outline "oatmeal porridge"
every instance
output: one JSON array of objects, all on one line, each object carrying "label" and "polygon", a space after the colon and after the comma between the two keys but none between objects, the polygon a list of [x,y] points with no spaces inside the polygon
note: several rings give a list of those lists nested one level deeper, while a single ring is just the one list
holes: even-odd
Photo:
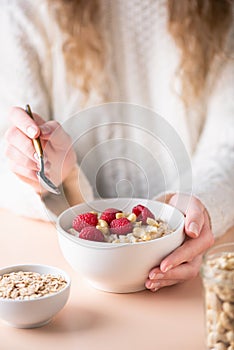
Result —
[{"label": "oatmeal porridge", "polygon": [[144,242],[156,239],[172,233],[173,231],[165,221],[155,218],[154,214],[146,207],[140,204],[139,204],[133,208],[131,212],[125,213],[118,209],[112,208],[105,209],[102,213],[93,212],[89,212],[77,215],[73,220],[72,226],[69,230],[69,233],[79,238],[94,241],[113,243],[131,243]]}]

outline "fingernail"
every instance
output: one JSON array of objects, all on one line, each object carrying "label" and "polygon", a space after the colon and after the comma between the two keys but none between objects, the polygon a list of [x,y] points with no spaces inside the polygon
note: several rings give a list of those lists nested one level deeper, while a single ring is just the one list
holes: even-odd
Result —
[{"label": "fingernail", "polygon": [[145,284],[145,287],[148,289],[152,289],[154,286],[154,282],[152,282],[148,280],[147,280]]},{"label": "fingernail", "polygon": [[194,222],[190,223],[190,224],[188,228],[189,231],[195,234],[195,236],[198,236],[199,234],[199,227],[197,223]]},{"label": "fingernail", "polygon": [[37,129],[35,127],[31,126],[29,126],[26,131],[27,131],[27,135],[31,138],[34,138],[35,137],[37,133]]},{"label": "fingernail", "polygon": [[162,268],[162,272],[166,273],[168,271],[171,269],[172,269],[173,265],[170,265],[168,266],[163,269]]},{"label": "fingernail", "polygon": [[35,152],[33,155],[36,160],[39,161],[39,157],[37,153]]},{"label": "fingernail", "polygon": [[155,292],[159,290],[159,288],[155,288],[150,290],[151,292]]},{"label": "fingernail", "polygon": [[153,273],[151,274],[150,272],[149,277],[151,280],[159,279],[163,279],[164,278],[164,274],[160,273],[155,274],[157,273]]},{"label": "fingernail", "polygon": [[154,282],[156,283],[151,283],[150,285],[150,289],[153,289],[161,287],[160,286],[160,282]]},{"label": "fingernail", "polygon": [[50,133],[51,132],[51,128],[47,125],[42,125],[41,124],[40,129],[42,133],[42,134],[46,135]]},{"label": "fingernail", "polygon": [[153,272],[149,274],[149,278],[152,280],[155,279],[156,275],[157,274]]}]

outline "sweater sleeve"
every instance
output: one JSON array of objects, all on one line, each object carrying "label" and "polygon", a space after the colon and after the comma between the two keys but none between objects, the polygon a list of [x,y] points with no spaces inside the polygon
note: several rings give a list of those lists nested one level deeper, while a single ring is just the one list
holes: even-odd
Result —
[{"label": "sweater sleeve", "polygon": [[[9,1],[3,0],[0,13],[0,45],[1,49],[0,62],[0,169],[0,207],[9,209],[20,215],[37,219],[48,220],[55,219],[51,212],[59,212],[53,205],[64,208],[64,203],[59,203],[59,199],[48,209],[45,204],[31,186],[22,181],[9,169],[8,162],[4,153],[5,145],[4,135],[10,124],[9,120],[7,116],[11,107],[15,105],[23,107],[28,103],[31,105],[32,109],[42,116],[47,121],[52,114],[50,97],[51,87],[49,50],[47,36],[41,20],[42,16],[40,13],[40,4],[37,6],[34,1],[25,0]],[[89,193],[91,187],[84,181]],[[49,201],[50,194],[48,194],[47,199]],[[86,178],[83,174],[81,178]],[[64,200],[60,197],[60,202]]]},{"label": "sweater sleeve", "polygon": [[234,224],[234,86],[233,82],[234,76],[234,65],[233,61],[229,61],[225,66],[216,80],[216,84],[213,88],[208,104],[207,117],[200,140],[192,160],[193,172],[193,194],[202,201],[209,213],[213,232],[216,237],[224,233],[230,227]]},{"label": "sweater sleeve", "polygon": [[7,160],[5,156],[5,144],[4,135],[10,124],[8,116],[10,108],[14,105],[24,107],[26,103],[30,103],[33,110],[35,110],[46,119],[48,119],[49,113],[49,98],[42,78],[40,61],[35,48],[30,38],[34,38],[36,44],[40,38],[40,33],[29,23],[28,18],[30,9],[26,7],[17,6],[15,1],[10,2],[4,1],[0,13],[0,45],[1,49],[0,62],[0,142],[1,145],[0,150],[0,194],[0,206],[11,210],[21,215],[47,220],[47,216],[40,198],[29,185],[20,180],[9,168]]}]

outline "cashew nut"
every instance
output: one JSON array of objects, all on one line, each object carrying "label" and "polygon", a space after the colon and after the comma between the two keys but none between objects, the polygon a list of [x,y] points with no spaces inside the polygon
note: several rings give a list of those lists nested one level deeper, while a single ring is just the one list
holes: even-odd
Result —
[{"label": "cashew nut", "polygon": [[222,309],[222,303],[218,298],[214,292],[208,291],[206,295],[206,301],[208,310],[209,309],[213,309],[219,311],[223,310]]},{"label": "cashew nut", "polygon": [[234,330],[229,330],[231,331],[226,332],[226,336],[227,340],[229,343],[233,343],[234,345]]},{"label": "cashew nut", "polygon": [[224,325],[222,326],[228,330],[233,330],[234,328],[234,320],[231,320],[227,315],[225,312],[221,312],[220,317],[221,324]]},{"label": "cashew nut", "polygon": [[221,342],[219,342],[215,344],[213,348],[215,350],[227,350],[227,348],[225,344]]},{"label": "cashew nut", "polygon": [[215,327],[216,331],[219,333],[225,333],[226,331],[226,330],[223,326],[220,321],[218,321]]},{"label": "cashew nut", "polygon": [[226,314],[232,319],[234,319],[234,304],[228,303],[229,302],[224,302],[223,305],[223,309]]},{"label": "cashew nut", "polygon": [[209,347],[215,346],[218,342],[221,342],[226,343],[227,341],[226,335],[225,333],[211,332],[208,334],[208,338],[207,342]]}]

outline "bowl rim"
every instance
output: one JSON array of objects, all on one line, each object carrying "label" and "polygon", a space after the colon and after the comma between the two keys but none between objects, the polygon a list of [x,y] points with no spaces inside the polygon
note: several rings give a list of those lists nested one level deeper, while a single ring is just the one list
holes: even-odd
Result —
[{"label": "bowl rim", "polygon": [[[111,198],[101,199],[90,201],[84,202],[70,207],[64,211],[57,217],[56,222],[56,228],[59,235],[61,235],[75,243],[81,246],[98,249],[114,249],[129,246],[127,247],[134,246],[139,246],[144,245],[151,244],[160,240],[165,240],[170,238],[173,234],[173,236],[177,234],[178,230],[183,229],[185,221],[184,214],[178,209],[166,203],[161,202],[156,200],[141,198],[133,198],[122,197],[118,198]],[[173,232],[169,234],[150,241],[131,243],[115,243],[103,242],[91,241],[78,238],[80,237],[75,237],[62,228],[60,222],[63,216],[67,214],[71,210],[83,204],[90,205],[93,203],[98,202],[112,200],[116,200],[116,199],[129,201],[130,200],[142,201],[155,202],[164,206],[165,207],[173,208],[181,217],[180,221]]]},{"label": "bowl rim", "polygon": [[[50,265],[42,264],[32,264],[28,263],[26,264],[22,264],[8,265],[0,268],[0,275],[1,277],[4,273],[2,271],[7,269],[11,269],[13,270],[5,273],[7,273],[20,271],[20,268],[25,268],[29,267],[36,268],[45,267],[43,268],[53,269],[57,270],[58,273],[64,277],[67,283],[66,286],[59,291],[52,294],[47,295],[33,299],[14,299],[4,298],[0,297],[0,303],[13,303],[38,302],[43,300],[52,298],[61,294],[65,292],[65,290],[70,289],[71,283],[71,279],[67,272],[58,267]],[[30,269],[27,271],[32,272],[38,272],[36,271],[30,271]],[[16,271],[13,269],[17,269]]]}]

